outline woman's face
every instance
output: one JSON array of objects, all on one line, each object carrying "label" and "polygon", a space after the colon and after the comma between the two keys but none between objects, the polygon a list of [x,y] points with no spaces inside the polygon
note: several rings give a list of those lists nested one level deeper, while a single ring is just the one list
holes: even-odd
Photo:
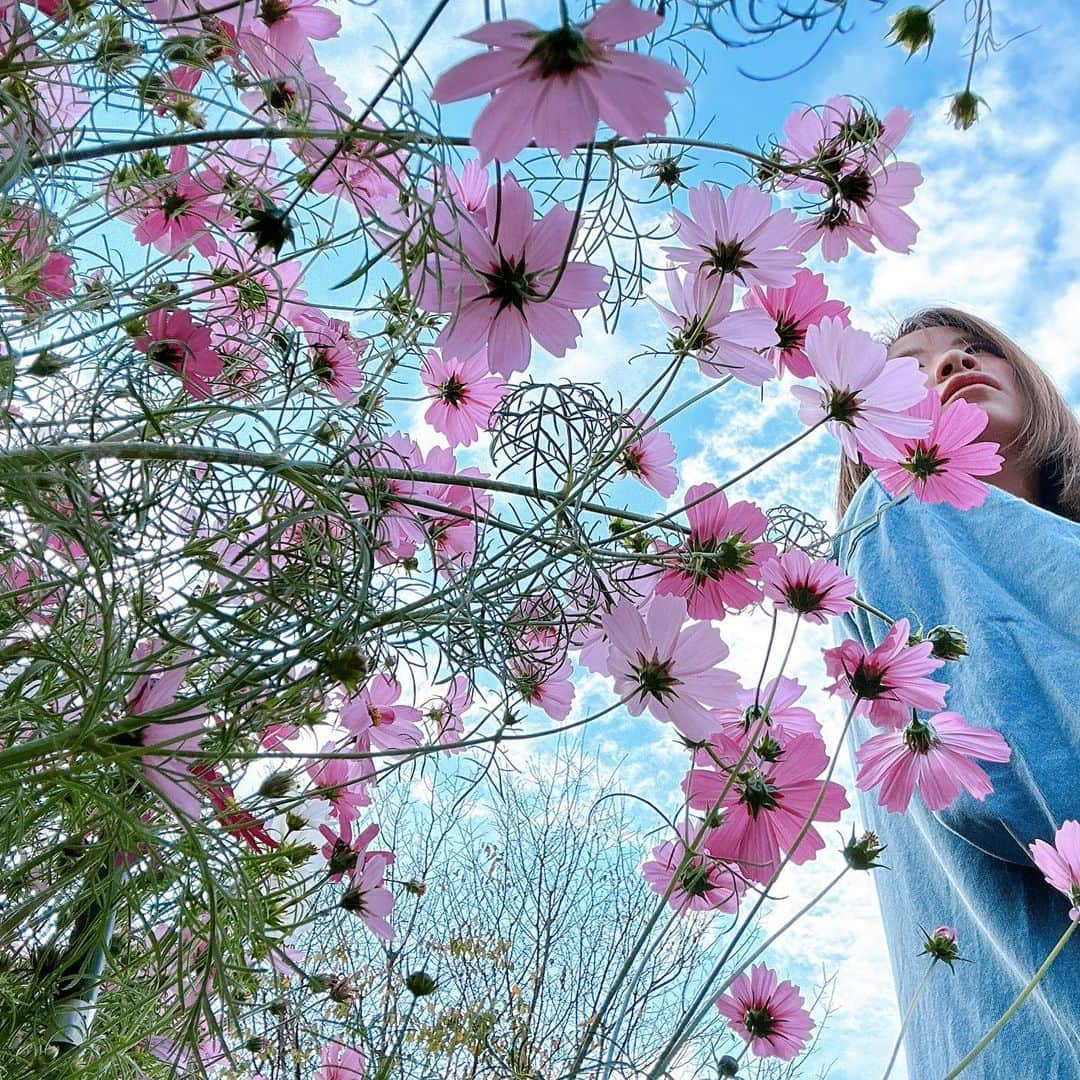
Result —
[{"label": "woman's face", "polygon": [[890,357],[915,356],[929,386],[936,391],[943,404],[958,397],[982,408],[988,415],[988,424],[979,439],[998,443],[1004,455],[1007,446],[1012,454],[1019,448],[1009,445],[1018,437],[1027,417],[1028,405],[1017,381],[1013,365],[1000,354],[1000,349],[992,341],[949,327],[932,327],[911,332],[897,339],[887,350]]}]

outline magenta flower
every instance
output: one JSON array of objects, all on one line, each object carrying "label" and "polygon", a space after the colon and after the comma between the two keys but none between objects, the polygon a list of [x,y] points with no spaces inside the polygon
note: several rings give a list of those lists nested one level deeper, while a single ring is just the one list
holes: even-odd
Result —
[{"label": "magenta flower", "polygon": [[422,716],[417,708],[397,703],[402,690],[397,681],[382,675],[377,675],[354,697],[343,706],[341,712],[341,724],[356,737],[358,752],[369,752],[373,746],[382,750],[402,749],[422,745],[423,739],[419,724]]},{"label": "magenta flower", "polygon": [[134,207],[139,219],[133,233],[135,240],[141,244],[152,245],[164,254],[178,254],[191,244],[203,256],[209,258],[217,252],[217,241],[209,230],[223,218],[222,197],[190,174],[186,146],[173,147],[168,164],[169,178],[156,180]]},{"label": "magenta flower", "polygon": [[655,893],[663,895],[675,879],[675,883],[666,901],[677,912],[713,910],[729,913],[735,913],[746,887],[742,878],[729,865],[709,855],[696,851],[687,858],[690,840],[702,830],[699,824],[688,826],[678,826],[678,840],[664,843],[655,848],[651,859],[645,862],[642,868],[643,876]]},{"label": "magenta flower", "polygon": [[717,729],[717,723],[708,710],[734,702],[738,686],[737,676],[717,666],[729,653],[718,632],[705,622],[683,627],[687,617],[686,601],[678,596],[654,596],[644,617],[630,600],[622,599],[600,618],[609,641],[608,669],[614,680],[614,692],[624,699],[628,713],[638,717],[646,707],[660,721],[673,724],[690,742],[702,742]]},{"label": "magenta flower", "polygon": [[974,763],[974,759],[1000,763],[1008,761],[1011,753],[1003,738],[994,730],[970,726],[958,712],[941,712],[925,721],[916,719],[903,728],[886,731],[867,740],[855,751],[859,769],[855,784],[860,790],[869,791],[881,784],[878,802],[891,812],[905,812],[916,788],[928,810],[939,811],[950,807],[963,789],[976,799],[983,800],[994,790],[987,774]]},{"label": "magenta flower", "polygon": [[762,964],[752,966],[749,976],[742,972],[733,980],[727,993],[717,998],[716,1003],[717,1010],[728,1019],[733,1030],[750,1045],[751,1051],[759,1057],[775,1057],[784,1061],[791,1061],[807,1044],[814,1023],[803,1004],[803,999],[798,989],[789,981],[779,982],[775,973]]},{"label": "magenta flower", "polygon": [[853,460],[858,460],[860,447],[886,460],[896,460],[901,454],[889,437],[915,438],[928,434],[929,421],[908,414],[905,410],[920,401],[926,394],[925,380],[914,357],[887,358],[885,345],[876,342],[867,334],[849,327],[840,318],[825,318],[806,330],[805,350],[819,383],[817,389],[801,386],[792,387],[792,393],[800,402],[799,419],[810,426],[827,418],[827,428],[840,442],[845,454]]},{"label": "magenta flower", "polygon": [[[716,733],[711,740],[711,750],[699,750],[695,755],[695,765],[682,781],[691,808],[707,811],[724,808],[721,824],[710,832],[704,847],[710,854],[735,864],[748,880],[764,883],[773,877],[784,853],[790,853],[790,861],[798,865],[813,859],[826,844],[813,826],[795,843],[813,813],[813,821],[838,821],[848,802],[842,785],[830,780],[825,785],[825,795],[815,810],[823,785],[820,775],[830,764],[822,738],[809,733],[796,736],[768,759],[753,756],[742,765],[732,781],[729,774],[744,752],[741,745]],[[716,765],[716,757],[724,763],[725,770]]]},{"label": "magenta flower", "polygon": [[715,378],[731,375],[750,385],[759,386],[775,375],[772,363],[760,353],[776,344],[777,338],[773,321],[762,311],[746,309],[731,311],[735,284],[730,276],[711,276],[702,271],[684,277],[676,269],[665,272],[667,288],[674,311],[655,303],[662,320],[670,329],[669,348],[678,357],[694,355],[703,374]]},{"label": "magenta flower", "polygon": [[936,712],[943,707],[948,685],[927,677],[929,673],[945,665],[945,661],[932,655],[933,643],[925,640],[909,646],[910,625],[907,619],[902,618],[893,623],[882,644],[869,651],[851,638],[834,648],[823,651],[827,674],[837,680],[825,689],[848,700],[859,699],[854,711],[856,715],[866,715],[878,727],[903,728],[910,719],[912,709]]},{"label": "magenta flower", "polygon": [[701,619],[723,619],[728,608],[738,611],[763,598],[763,590],[755,582],[760,576],[761,565],[776,554],[772,543],[756,543],[768,526],[768,518],[751,503],[742,501],[729,505],[725,493],[709,484],[691,486],[685,498],[690,535],[681,547],[667,550],[661,559],[665,569],[654,588],[657,596],[676,595],[687,597],[689,616]]},{"label": "magenta flower", "polygon": [[821,736],[821,727],[811,710],[794,704],[806,690],[804,684],[782,675],[778,681],[775,677],[763,685],[759,693],[753,688],[738,691],[736,706],[712,710],[721,734],[744,749],[748,739],[753,739],[754,745],[759,746],[762,739],[769,738],[783,747],[794,737],[805,734]]},{"label": "magenta flower", "polygon": [[421,378],[433,400],[424,413],[424,418],[436,431],[445,436],[450,446],[467,446],[475,442],[480,431],[488,428],[491,412],[506,391],[506,383],[501,377],[490,375],[486,354],[482,351],[467,359],[448,359],[429,349],[421,368]]},{"label": "magenta flower", "polygon": [[807,329],[827,317],[839,318],[844,326],[849,325],[849,308],[839,300],[828,299],[824,277],[803,268],[796,273],[793,285],[786,288],[752,288],[744,297],[744,306],[764,310],[774,321],[778,343],[769,349],[767,355],[775,367],[778,376],[786,369],[799,378],[811,377],[813,370],[804,350]]},{"label": "magenta flower", "polygon": [[735,186],[727,195],[716,185],[704,184],[688,190],[689,216],[676,209],[672,211],[675,232],[682,245],[662,248],[670,259],[690,272],[712,276],[737,277],[744,285],[785,288],[793,283],[796,270],[803,261],[804,255],[790,247],[798,232],[794,215],[790,209],[773,210],[773,200],[768,194],[748,185]]},{"label": "magenta flower", "polygon": [[1080,820],[1066,820],[1056,834],[1053,847],[1039,838],[1029,846],[1033,860],[1044,875],[1047,883],[1064,894],[1073,906],[1068,914],[1072,921],[1080,920]]},{"label": "magenta flower", "polygon": [[763,564],[760,571],[765,595],[773,601],[777,609],[801,615],[811,622],[825,624],[828,618],[844,614],[853,607],[850,598],[856,591],[856,581],[844,573],[836,562],[825,559],[811,561],[803,550],[795,548]]},{"label": "magenta flower", "polygon": [[[508,173],[499,188],[488,191],[485,228],[460,215],[454,220],[444,206],[437,209],[434,223],[441,235],[456,237],[461,249],[433,254],[411,282],[419,304],[428,310],[453,316],[436,341],[447,357],[473,356],[486,347],[489,369],[505,376],[528,367],[533,339],[554,356],[561,357],[575,344],[582,328],[572,311],[592,308],[599,303],[606,282],[603,268],[586,262],[568,261],[559,277],[559,269],[572,240],[573,216],[565,206],[557,204],[542,218],[534,222],[532,196]],[[492,228],[498,217],[498,233]]]},{"label": "magenta flower", "polygon": [[553,147],[566,159],[578,144],[592,140],[599,120],[604,122],[618,135],[638,140],[648,133],[663,134],[671,107],[664,92],[681,93],[690,85],[676,68],[641,53],[618,50],[614,47],[651,33],[663,22],[660,15],[638,9],[628,0],[608,0],[584,26],[567,25],[546,32],[521,19],[488,23],[463,37],[492,49],[460,63],[438,77],[430,97],[442,105],[493,92],[493,99],[483,108],[472,129],[471,140],[484,164],[493,158],[508,162],[533,139],[539,147]]},{"label": "magenta flower", "polygon": [[359,1050],[345,1047],[338,1043],[332,1043],[323,1052],[321,1067],[316,1073],[313,1080],[363,1080],[366,1068],[365,1059]]},{"label": "magenta flower", "polygon": [[553,720],[562,721],[569,715],[575,693],[572,681],[572,664],[565,656],[556,667],[539,664],[525,658],[517,658],[510,661],[510,672],[514,690],[529,704],[540,708]]},{"label": "magenta flower", "polygon": [[666,498],[673,494],[678,484],[677,472],[671,465],[676,459],[676,450],[670,437],[658,428],[646,430],[653,423],[638,409],[633,409],[624,421],[620,433],[621,440],[627,440],[617,459],[620,475],[632,476]]},{"label": "magenta flower", "polygon": [[975,441],[988,424],[988,416],[982,408],[956,397],[942,407],[938,394],[930,389],[922,399],[908,410],[909,414],[929,421],[932,426],[927,434],[917,439],[892,439],[902,454],[899,461],[882,460],[868,453],[864,455],[867,464],[875,467],[882,486],[894,497],[911,490],[919,501],[930,503],[947,503],[963,511],[982,505],[988,494],[987,484],[975,478],[1000,472],[1003,458],[997,453],[998,444]]},{"label": "magenta flower", "polygon": [[208,327],[194,322],[189,312],[181,310],[170,312],[159,308],[147,316],[147,333],[135,340],[134,347],[145,354],[151,363],[179,377],[188,394],[195,399],[206,399],[212,395],[212,381],[221,376],[223,365],[221,357],[210,347],[211,333]]},{"label": "magenta flower", "polygon": [[810,108],[794,112],[785,123],[786,142],[781,145],[781,159],[787,163],[808,162],[820,168],[831,179],[789,178],[784,185],[799,187],[829,201],[825,209],[802,227],[797,245],[804,252],[820,239],[825,261],[835,261],[847,255],[849,241],[871,253],[875,237],[887,249],[906,254],[915,240],[919,226],[900,208],[910,203],[923,176],[915,164],[889,160],[911,124],[911,113],[896,107],[881,122],[866,112],[860,104],[844,96],[831,99],[820,113]]},{"label": "magenta flower", "polygon": [[365,380],[359,362],[369,344],[367,339],[355,336],[346,321],[330,317],[317,308],[304,308],[296,314],[295,321],[302,329],[308,344],[307,355],[312,375],[318,384],[344,405],[354,401]]}]

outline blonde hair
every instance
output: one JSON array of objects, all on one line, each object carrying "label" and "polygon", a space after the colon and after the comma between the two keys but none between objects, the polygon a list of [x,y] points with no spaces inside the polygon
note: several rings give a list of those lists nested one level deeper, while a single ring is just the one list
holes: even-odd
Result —
[{"label": "blonde hair", "polygon": [[[973,339],[990,343],[1013,367],[1019,387],[1028,406],[1026,422],[1014,441],[1021,446],[1018,461],[1037,470],[1039,503],[1043,508],[1075,521],[1080,521],[1080,421],[1044,371],[1010,338],[987,321],[952,307],[933,307],[918,312],[904,320],[891,337],[892,341],[919,330],[942,327],[956,330]],[[856,491],[871,471],[862,461],[855,462],[843,454],[838,475],[837,506],[838,519],[842,517]]]}]

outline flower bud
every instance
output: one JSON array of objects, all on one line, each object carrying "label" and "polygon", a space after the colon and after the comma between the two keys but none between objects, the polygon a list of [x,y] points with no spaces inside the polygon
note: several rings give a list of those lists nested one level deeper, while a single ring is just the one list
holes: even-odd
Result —
[{"label": "flower bud", "polygon": [[733,1057],[729,1055],[725,1055],[719,1059],[718,1065],[719,1076],[723,1078],[729,1078],[738,1076],[739,1062]]},{"label": "flower bud", "polygon": [[370,670],[369,657],[358,647],[354,646],[328,653],[320,659],[319,666],[322,671],[338,680],[348,687],[353,688],[366,680]]},{"label": "flower bud", "polygon": [[332,977],[329,989],[329,998],[338,1004],[350,1004],[354,999],[357,993],[346,975],[337,975]]},{"label": "flower bud", "polygon": [[256,1054],[264,1051],[267,1045],[265,1040],[258,1036],[251,1036],[246,1039],[244,1045],[245,1049]]},{"label": "flower bud", "polygon": [[287,209],[276,206],[263,194],[261,206],[251,209],[245,222],[239,230],[254,236],[256,253],[264,247],[273,251],[277,257],[284,245],[293,241],[294,234],[292,225]]},{"label": "flower bud", "polygon": [[950,103],[949,115],[956,129],[969,130],[978,119],[978,107],[980,103],[986,105],[985,100],[968,89],[955,94]]},{"label": "flower bud", "polygon": [[933,645],[932,653],[935,657],[949,661],[955,661],[968,654],[968,638],[957,628],[950,625],[941,625],[933,627],[925,636]]},{"label": "flower bud", "polygon": [[437,987],[436,981],[424,971],[420,970],[409,974],[406,978],[406,988],[416,997],[427,996],[434,993]]},{"label": "flower bud", "polygon": [[41,351],[28,369],[29,374],[40,377],[50,376],[64,369],[69,363],[68,359],[59,353],[47,351]]},{"label": "flower bud", "polygon": [[286,826],[288,831],[297,831],[307,826],[308,822],[305,817],[292,811],[286,812],[285,820]]},{"label": "flower bud", "polygon": [[412,879],[404,883],[404,887],[405,891],[413,895],[422,896],[426,893],[426,883],[420,880]]},{"label": "flower bud", "polygon": [[912,55],[925,46],[929,47],[933,40],[935,29],[932,15],[929,10],[917,5],[912,5],[900,11],[891,19],[891,31],[894,43],[902,46]]},{"label": "flower bud", "polygon": [[267,1010],[272,1016],[281,1017],[287,1013],[288,1007],[287,1001],[282,998],[273,1000],[267,1005]]},{"label": "flower bud", "polygon": [[878,857],[885,849],[885,845],[881,845],[876,834],[870,831],[865,832],[857,839],[853,828],[852,835],[843,849],[843,855],[849,867],[855,870],[870,870],[883,865],[876,861]]},{"label": "flower bud", "polygon": [[935,961],[940,961],[947,964],[951,971],[954,960],[960,959],[959,954],[956,931],[952,928],[947,926],[940,926],[931,934],[927,934],[923,931],[925,939],[920,955],[928,955]]},{"label": "flower bud", "polygon": [[308,980],[308,987],[315,993],[324,993],[331,989],[333,982],[334,976],[327,974],[312,974]]},{"label": "flower bud", "polygon": [[259,796],[271,799],[281,798],[289,794],[293,787],[293,778],[286,772],[275,772],[264,779],[259,789]]}]

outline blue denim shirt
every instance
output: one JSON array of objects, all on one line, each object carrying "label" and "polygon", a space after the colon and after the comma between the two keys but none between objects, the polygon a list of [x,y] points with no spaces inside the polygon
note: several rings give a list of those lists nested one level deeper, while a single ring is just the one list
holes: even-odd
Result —
[{"label": "blue denim shirt", "polygon": [[[857,491],[838,529],[833,555],[858,582],[858,596],[893,618],[909,617],[914,629],[952,623],[969,637],[969,655],[940,669],[934,675],[950,685],[945,708],[961,713],[971,724],[997,729],[1013,749],[1009,763],[984,765],[995,791],[982,803],[964,793],[946,812],[929,812],[916,794],[906,814],[890,814],[877,804],[876,793],[858,793],[860,820],[888,846],[881,860],[891,869],[873,870],[901,1013],[905,1013],[930,960],[920,954],[922,934],[944,924],[956,928],[960,955],[971,962],[936,966],[915,1008],[904,1042],[910,1080],[940,1080],[1003,1014],[1068,927],[1069,900],[1048,885],[1029,857],[1027,845],[1039,837],[1050,842],[1064,819],[1080,819],[1080,525],[991,487],[985,505],[968,511],[917,502],[913,497],[893,501],[873,475]],[[1036,990],[982,1055],[962,1074],[965,1080],[1080,1080],[1080,934],[1078,930]],[[888,629],[884,621],[858,608],[834,622],[835,639],[854,638],[870,649],[880,643]],[[877,731],[864,719],[856,717],[849,735],[850,751]]]}]

